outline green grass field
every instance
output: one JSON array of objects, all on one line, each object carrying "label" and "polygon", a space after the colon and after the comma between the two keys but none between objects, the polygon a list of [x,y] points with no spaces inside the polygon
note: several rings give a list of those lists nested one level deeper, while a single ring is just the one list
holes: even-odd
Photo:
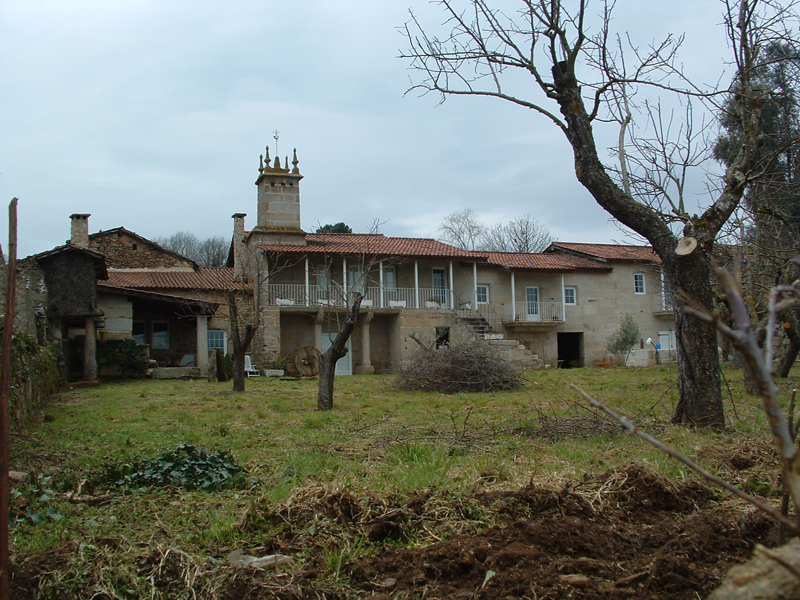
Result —
[{"label": "green grass field", "polygon": [[[724,432],[699,431],[668,425],[677,397],[676,371],[673,365],[641,369],[578,369],[528,372],[522,389],[514,392],[447,395],[396,391],[391,376],[356,376],[337,379],[334,411],[316,411],[316,380],[249,379],[246,393],[232,394],[229,384],[194,381],[135,381],[67,392],[55,398],[38,419],[12,436],[11,469],[30,473],[30,480],[18,488],[11,506],[18,519],[11,532],[12,555],[28,557],[74,544],[93,576],[75,566],[55,572],[45,586],[98,587],[111,598],[151,597],[150,585],[136,563],[155,548],[167,548],[198,563],[224,564],[224,554],[237,547],[256,554],[275,548],[280,513],[316,489],[337,490],[368,502],[408,498],[428,490],[438,495],[442,510],[459,503],[476,529],[492,523],[491,514],[469,513],[469,498],[477,492],[519,489],[529,483],[553,488],[635,462],[675,481],[691,476],[682,465],[626,434],[585,406],[567,384],[574,383],[685,454],[757,494],[774,495],[778,474],[759,400],[743,396],[740,371],[726,369],[723,388],[728,426]],[[151,457],[182,442],[231,453],[248,474],[245,486],[217,492],[186,491],[175,487],[132,490],[102,485],[102,474],[108,466]],[[329,569],[324,576],[337,581],[343,560],[370,552],[369,543],[328,528],[329,539],[296,550],[300,559],[321,552]],[[727,471],[718,455],[742,447],[767,458],[745,473]],[[104,503],[70,502],[67,495],[80,486],[83,497],[111,496]],[[454,533],[453,527],[426,530],[437,540]],[[797,375],[780,383],[786,391],[798,385]],[[107,547],[96,542],[105,538],[116,541]],[[424,539],[410,539],[407,544],[425,543]],[[255,519],[255,514],[270,514],[271,518]]]}]

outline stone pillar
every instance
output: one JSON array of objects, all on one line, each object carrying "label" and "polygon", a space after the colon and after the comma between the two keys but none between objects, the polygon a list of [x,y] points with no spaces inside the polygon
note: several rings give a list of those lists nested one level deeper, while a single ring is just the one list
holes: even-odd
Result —
[{"label": "stone pillar", "polygon": [[87,317],[85,327],[86,332],[84,344],[84,379],[88,381],[93,381],[97,379],[96,341],[96,324],[93,316]]},{"label": "stone pillar", "polygon": [[245,234],[244,226],[246,214],[242,213],[236,213],[231,216],[234,220],[233,238],[234,270],[234,277],[236,281],[242,281],[245,274],[246,251]]},{"label": "stone pillar", "polygon": [[318,311],[315,318],[314,327],[314,347],[318,349],[322,353],[322,324],[324,320],[324,315],[322,311]]},{"label": "stone pillar", "polygon": [[208,317],[205,315],[197,315],[196,320],[196,325],[197,345],[196,352],[196,364],[200,371],[202,376],[208,376],[208,362],[209,358],[208,347]]},{"label": "stone pillar", "polygon": [[373,312],[368,312],[363,315],[361,327],[362,357],[362,365],[355,367],[355,374],[374,374],[375,370],[371,364],[370,331],[370,323],[375,313]]}]

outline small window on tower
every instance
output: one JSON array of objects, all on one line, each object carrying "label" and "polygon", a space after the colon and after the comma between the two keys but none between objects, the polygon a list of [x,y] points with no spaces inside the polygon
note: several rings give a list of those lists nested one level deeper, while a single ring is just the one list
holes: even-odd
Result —
[{"label": "small window on tower", "polygon": [[138,244],[134,243],[132,245],[132,250],[137,250],[137,245]]}]

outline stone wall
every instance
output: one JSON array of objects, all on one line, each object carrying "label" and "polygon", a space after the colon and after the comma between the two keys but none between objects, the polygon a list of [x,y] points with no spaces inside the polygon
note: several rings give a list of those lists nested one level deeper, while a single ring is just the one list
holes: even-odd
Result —
[{"label": "stone wall", "polygon": [[98,308],[104,313],[105,327],[102,331],[107,339],[116,340],[132,338],[133,304],[123,296],[100,293],[98,295]]},{"label": "stone wall", "polygon": [[164,249],[153,243],[123,231],[112,231],[90,235],[89,249],[105,256],[108,268],[127,269],[141,269],[168,268],[178,270],[193,270],[193,265],[190,261]]}]

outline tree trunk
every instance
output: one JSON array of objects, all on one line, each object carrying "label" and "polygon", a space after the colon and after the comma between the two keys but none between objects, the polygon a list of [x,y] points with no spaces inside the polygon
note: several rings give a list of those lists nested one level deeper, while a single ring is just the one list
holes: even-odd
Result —
[{"label": "tree trunk", "polygon": [[[674,302],[678,367],[679,373],[679,400],[671,422],[708,427],[723,428],[725,424],[720,382],[720,366],[716,331],[713,327],[685,314],[683,309],[685,305],[677,295]],[[683,256],[676,255],[670,260],[664,261],[663,265],[677,289],[681,290],[693,301],[711,311],[713,307],[713,293],[710,282],[709,264],[706,253],[699,245],[691,254]]]},{"label": "tree trunk", "polygon": [[234,352],[232,356],[233,360],[233,391],[241,392],[245,390],[245,354],[246,350],[239,352]]},{"label": "tree trunk", "polygon": [[227,374],[225,362],[224,357],[220,349],[215,349],[215,355],[214,353],[216,364],[217,380],[221,382],[227,382],[229,379]]},{"label": "tree trunk", "polygon": [[791,327],[783,329],[789,341],[789,344],[781,358],[778,373],[779,377],[784,378],[788,377],[791,368],[796,360],[800,350],[800,336],[796,327],[797,323],[794,314],[790,314],[788,322]]},{"label": "tree trunk", "polygon": [[[590,118],[586,111],[580,89],[569,65],[559,65],[553,69],[556,98],[567,126],[565,133],[573,149],[576,178],[592,195],[598,204],[618,220],[649,240],[662,262],[662,269],[673,290],[681,290],[709,311],[713,310],[713,296],[710,281],[709,261],[716,233],[737,204],[743,190],[729,186],[713,207],[704,213],[703,228],[696,227],[693,220],[685,225],[686,235],[697,235],[698,244],[692,253],[678,256],[676,249],[678,240],[665,219],[650,207],[637,202],[612,180],[598,156]],[[672,422],[723,428],[724,422],[716,332],[713,328],[685,315],[682,301],[675,304],[677,355],[679,371],[679,403]]]},{"label": "tree trunk", "polygon": [[333,406],[333,397],[335,370],[337,361],[346,355],[348,350],[346,344],[353,330],[359,314],[362,296],[359,292],[353,292],[353,304],[349,313],[330,348],[323,353],[321,357],[318,390],[318,410],[331,410]]},{"label": "tree trunk", "polygon": [[228,305],[233,347],[232,357],[233,359],[233,391],[237,392],[241,392],[245,390],[245,355],[255,334],[256,328],[251,324],[245,325],[245,335],[242,337],[239,330],[239,322],[238,309],[236,303],[236,298],[234,293],[228,293]]},{"label": "tree trunk", "polygon": [[[745,360],[743,360],[743,380],[745,392],[749,395],[755,396],[759,396],[761,392],[761,377],[756,371],[758,370],[753,367]],[[763,348],[764,342],[766,337],[766,333],[765,329],[766,323],[759,323],[755,336],[760,348]]]}]

